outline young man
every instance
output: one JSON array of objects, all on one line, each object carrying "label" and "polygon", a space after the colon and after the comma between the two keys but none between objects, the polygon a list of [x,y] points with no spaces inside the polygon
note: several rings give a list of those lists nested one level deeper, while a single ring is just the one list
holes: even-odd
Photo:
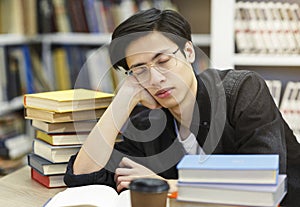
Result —
[{"label": "young man", "polygon": [[[113,101],[90,134],[78,154],[71,157],[64,180],[68,186],[74,186],[92,184],[104,184],[114,187],[118,191],[128,187],[131,180],[138,177],[152,177],[168,180],[172,190],[176,190],[176,181],[178,177],[176,165],[185,154],[256,154],[260,153],[269,154],[279,154],[280,160],[280,173],[288,173],[289,190],[287,201],[290,207],[294,203],[298,205],[299,181],[300,169],[299,160],[300,148],[294,136],[282,117],[273,100],[263,79],[253,72],[228,70],[222,71],[210,69],[196,76],[197,50],[191,42],[191,30],[188,22],[175,11],[151,9],[136,14],[125,21],[115,29],[110,46],[111,61],[116,69],[122,68],[127,71],[128,76],[118,91]],[[124,141],[115,144],[115,140],[120,131],[123,135]]]}]

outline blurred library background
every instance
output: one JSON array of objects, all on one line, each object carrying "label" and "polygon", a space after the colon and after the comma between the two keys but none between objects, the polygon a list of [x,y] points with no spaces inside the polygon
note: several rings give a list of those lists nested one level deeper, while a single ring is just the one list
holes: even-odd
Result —
[{"label": "blurred library background", "polygon": [[[193,43],[203,51],[207,58],[203,58],[203,68],[213,67],[221,70],[230,68],[238,70],[245,69],[255,71],[263,76],[276,103],[282,112],[284,117],[300,141],[300,12],[300,1],[294,0],[285,1],[275,0],[242,0],[98,0],[0,0],[0,133],[0,174],[5,175],[27,164],[28,155],[32,150],[32,142],[36,137],[36,131],[30,120],[24,118],[23,95],[33,93],[79,88],[86,88],[110,93],[114,93],[118,85],[122,81],[123,75],[111,69],[108,54],[106,47],[109,43],[111,33],[116,26],[125,19],[140,10],[154,7],[162,9],[170,9],[177,10],[191,23]],[[99,86],[99,79],[103,80]]]}]

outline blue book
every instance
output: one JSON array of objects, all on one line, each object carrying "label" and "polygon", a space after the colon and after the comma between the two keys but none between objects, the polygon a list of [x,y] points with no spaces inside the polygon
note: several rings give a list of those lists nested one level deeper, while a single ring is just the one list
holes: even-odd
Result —
[{"label": "blue book", "polygon": [[250,184],[277,184],[279,165],[279,156],[275,154],[236,154],[234,155],[188,155],[184,156],[182,160],[178,163],[177,167],[179,175],[179,182],[191,182],[214,183],[227,183]]}]

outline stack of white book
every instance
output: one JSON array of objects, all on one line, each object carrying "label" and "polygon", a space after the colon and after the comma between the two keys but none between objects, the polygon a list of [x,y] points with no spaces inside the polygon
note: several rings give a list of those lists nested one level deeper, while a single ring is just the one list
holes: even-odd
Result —
[{"label": "stack of white book", "polygon": [[235,40],[238,54],[239,53],[268,54],[299,54],[300,36],[299,30],[300,26],[299,21],[300,8],[298,3],[294,2],[266,1],[237,1],[235,9]]},{"label": "stack of white book", "polygon": [[279,163],[279,155],[237,155],[186,155],[180,162],[177,167],[179,172],[178,191],[177,199],[171,207],[180,206],[246,206],[274,207],[279,204],[286,194],[286,175],[282,175],[278,173]]}]

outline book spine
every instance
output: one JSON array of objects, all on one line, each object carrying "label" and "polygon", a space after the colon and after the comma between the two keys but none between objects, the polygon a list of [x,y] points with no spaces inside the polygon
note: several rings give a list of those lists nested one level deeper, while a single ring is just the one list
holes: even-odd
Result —
[{"label": "book spine", "polygon": [[65,4],[65,0],[53,0],[53,4],[55,16],[56,16],[55,18],[58,32],[71,32],[71,28],[69,18],[66,9]]},{"label": "book spine", "polygon": [[97,16],[95,12],[94,6],[95,4],[95,0],[83,0],[84,2],[84,9],[88,25],[88,28],[91,33],[99,33],[99,26]]},{"label": "book spine", "polygon": [[33,93],[35,92],[34,85],[34,80],[33,76],[32,67],[30,56],[31,56],[30,54],[29,47],[25,45],[23,47],[22,45],[23,55],[24,53],[25,68],[24,68],[25,70],[27,86],[27,93]]}]

